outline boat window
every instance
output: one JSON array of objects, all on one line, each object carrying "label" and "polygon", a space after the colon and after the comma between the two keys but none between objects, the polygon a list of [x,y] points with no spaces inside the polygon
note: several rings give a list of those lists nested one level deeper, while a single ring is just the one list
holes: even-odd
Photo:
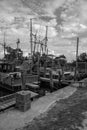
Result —
[{"label": "boat window", "polygon": [[67,76],[70,76],[72,74],[68,73],[63,75]]}]

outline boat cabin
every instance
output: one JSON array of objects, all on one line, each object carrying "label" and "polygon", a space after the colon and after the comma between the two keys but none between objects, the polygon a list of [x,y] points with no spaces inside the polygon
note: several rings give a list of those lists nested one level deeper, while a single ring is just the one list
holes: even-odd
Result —
[{"label": "boat cabin", "polygon": [[14,72],[15,70],[15,65],[13,63],[3,62],[4,61],[0,62],[0,72],[9,73],[10,72]]}]

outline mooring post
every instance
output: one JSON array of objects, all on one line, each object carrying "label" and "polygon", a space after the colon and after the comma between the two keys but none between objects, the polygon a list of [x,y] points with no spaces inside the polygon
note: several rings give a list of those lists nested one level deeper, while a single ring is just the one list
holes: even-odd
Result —
[{"label": "mooring post", "polygon": [[21,71],[21,75],[22,83],[22,88],[20,89],[25,90],[26,88],[26,84],[25,86],[26,82],[26,71],[22,70],[24,71]]},{"label": "mooring post", "polygon": [[50,71],[50,81],[51,93],[53,90],[53,85],[54,87],[53,83],[53,79],[52,68]]}]

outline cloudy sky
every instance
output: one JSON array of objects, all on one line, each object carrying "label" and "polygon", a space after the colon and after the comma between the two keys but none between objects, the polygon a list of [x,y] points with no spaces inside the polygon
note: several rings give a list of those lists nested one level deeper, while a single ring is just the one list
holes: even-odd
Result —
[{"label": "cloudy sky", "polygon": [[[5,31],[6,38],[6,42],[7,46],[8,44],[15,48],[16,44],[17,38],[20,38],[21,42],[20,46],[23,50],[25,55],[30,52],[29,33],[29,27],[30,18],[33,18],[33,33],[37,33],[38,36],[43,39],[45,35],[45,27],[47,24],[48,28],[48,45],[49,49],[52,53],[57,55],[61,54],[65,54],[65,55],[69,61],[73,60],[75,58],[76,42],[76,37],[79,36],[80,38],[79,49],[79,53],[83,52],[87,52],[86,48],[87,46],[87,0],[0,0],[0,41],[2,44],[3,40],[3,35]],[[1,45],[0,47],[0,57],[4,56],[3,55],[3,49]]]}]

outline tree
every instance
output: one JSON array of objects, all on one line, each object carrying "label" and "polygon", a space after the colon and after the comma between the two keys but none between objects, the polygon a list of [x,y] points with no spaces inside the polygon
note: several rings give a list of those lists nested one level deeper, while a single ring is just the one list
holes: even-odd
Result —
[{"label": "tree", "polygon": [[61,67],[64,67],[67,61],[65,56],[64,55],[60,55],[60,56],[55,58],[55,60],[56,64],[60,64]]},{"label": "tree", "polygon": [[84,51],[84,53],[81,53],[78,58],[78,61],[82,62],[86,62],[87,60],[87,55]]}]

